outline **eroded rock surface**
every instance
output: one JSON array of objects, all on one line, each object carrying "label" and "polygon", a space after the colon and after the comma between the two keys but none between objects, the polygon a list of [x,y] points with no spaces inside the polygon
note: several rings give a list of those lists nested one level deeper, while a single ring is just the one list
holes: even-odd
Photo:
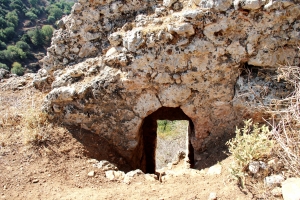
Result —
[{"label": "eroded rock surface", "polygon": [[[281,0],[273,1],[248,0],[244,1],[234,0],[189,0],[167,0],[160,3],[154,0],[126,1],[79,0],[74,6],[71,14],[61,20],[59,30],[55,31],[51,46],[43,60],[43,68],[33,82],[38,87],[47,87],[51,90],[47,96],[43,108],[53,118],[58,119],[67,124],[76,125],[101,135],[117,148],[122,155],[133,164],[133,168],[139,168],[139,158],[134,157],[134,152],[141,149],[141,135],[139,131],[145,117],[162,107],[179,107],[194,123],[194,133],[190,137],[195,156],[217,137],[230,133],[243,118],[252,117],[261,120],[262,112],[255,109],[257,105],[270,103],[272,98],[278,98],[276,91],[281,90],[281,94],[287,91],[284,84],[279,83],[268,76],[264,69],[274,70],[280,65],[299,65],[299,50],[295,44],[299,44],[300,30],[300,6],[298,0],[290,1]],[[241,74],[244,65],[248,71],[252,69],[246,66],[256,66],[260,69],[254,75]]]}]

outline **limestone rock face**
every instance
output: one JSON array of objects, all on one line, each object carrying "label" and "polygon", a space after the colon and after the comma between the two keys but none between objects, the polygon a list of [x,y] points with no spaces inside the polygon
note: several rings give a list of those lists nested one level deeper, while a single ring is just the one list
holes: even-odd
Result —
[{"label": "limestone rock face", "polygon": [[245,118],[252,117],[260,122],[263,113],[255,108],[263,104],[269,104],[273,98],[282,97],[287,91],[285,85],[276,81],[273,73],[279,65],[299,65],[299,50],[296,45],[300,39],[300,6],[298,1],[230,0],[164,0],[162,5],[153,0],[133,0],[129,1],[107,0],[96,0],[92,1],[80,0],[73,7],[71,14],[62,19],[60,29],[55,31],[51,45],[42,61],[43,67],[35,78],[34,83],[37,87],[51,90],[45,100],[43,108],[52,118],[58,119],[67,124],[80,126],[104,137],[128,160],[132,160],[142,138],[140,131],[144,118],[162,107],[179,107],[193,122],[194,132],[189,139],[196,155],[203,150],[218,137],[233,132],[234,128]]}]

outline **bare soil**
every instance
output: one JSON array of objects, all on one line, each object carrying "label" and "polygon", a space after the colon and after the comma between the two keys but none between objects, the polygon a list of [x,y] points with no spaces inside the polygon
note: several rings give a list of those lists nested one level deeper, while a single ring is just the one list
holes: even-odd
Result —
[{"label": "bare soil", "polygon": [[[197,174],[183,174],[171,177],[161,182],[147,180],[142,176],[135,177],[131,184],[126,184],[121,181],[110,181],[105,176],[105,172],[95,167],[89,162],[91,159],[106,160],[117,164],[120,169],[128,172],[129,166],[101,136],[88,132],[78,127],[65,127],[58,122],[49,125],[48,129],[43,134],[43,138],[39,138],[33,142],[28,140],[28,133],[24,132],[24,117],[30,108],[39,113],[45,94],[31,87],[29,80],[19,86],[17,78],[2,80],[0,84],[0,199],[7,199],[192,199],[208,199],[210,193],[216,192],[218,199],[256,199],[249,191],[240,189],[235,181],[230,178],[229,168],[232,158],[224,156],[221,148],[213,150],[214,155],[203,157],[204,168]],[[222,172],[218,175],[207,175],[208,168],[217,163],[222,165]],[[90,171],[95,171],[95,177],[87,176]],[[6,87],[14,82],[14,86]]]}]

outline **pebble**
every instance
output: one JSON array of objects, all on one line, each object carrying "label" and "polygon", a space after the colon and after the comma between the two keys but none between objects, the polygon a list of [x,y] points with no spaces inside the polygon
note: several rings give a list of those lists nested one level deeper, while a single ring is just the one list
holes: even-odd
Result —
[{"label": "pebble", "polygon": [[32,183],[38,183],[40,181],[38,179],[34,179],[33,181],[32,179]]},{"label": "pebble", "polygon": [[279,187],[275,187],[271,192],[271,194],[275,197],[280,197],[282,194],[282,189]]},{"label": "pebble", "polygon": [[213,166],[209,168],[209,169],[207,173],[209,175],[217,175],[221,174],[222,168],[223,167],[219,164],[217,164]]},{"label": "pebble", "polygon": [[216,200],[217,198],[217,194],[215,192],[211,192],[213,193],[210,193],[208,200]]},{"label": "pebble", "polygon": [[271,186],[275,184],[278,184],[284,181],[284,177],[281,175],[274,175],[266,177],[264,181],[266,186]]},{"label": "pebble", "polygon": [[92,177],[96,174],[95,173],[94,171],[90,171],[88,174],[89,177]]}]

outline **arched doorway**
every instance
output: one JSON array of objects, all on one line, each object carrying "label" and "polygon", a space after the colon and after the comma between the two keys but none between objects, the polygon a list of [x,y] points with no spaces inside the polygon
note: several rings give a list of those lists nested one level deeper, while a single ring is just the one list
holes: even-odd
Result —
[{"label": "arched doorway", "polygon": [[155,155],[157,142],[157,120],[185,120],[189,121],[189,129],[187,145],[187,152],[189,160],[191,167],[193,167],[194,161],[194,151],[190,141],[190,137],[194,135],[194,126],[192,120],[182,111],[180,107],[175,108],[167,107],[161,107],[156,111],[151,114],[145,118],[141,127],[139,133],[141,137],[140,138],[139,144],[135,155],[136,167],[140,169],[146,173],[155,173],[155,169],[156,163]]}]

